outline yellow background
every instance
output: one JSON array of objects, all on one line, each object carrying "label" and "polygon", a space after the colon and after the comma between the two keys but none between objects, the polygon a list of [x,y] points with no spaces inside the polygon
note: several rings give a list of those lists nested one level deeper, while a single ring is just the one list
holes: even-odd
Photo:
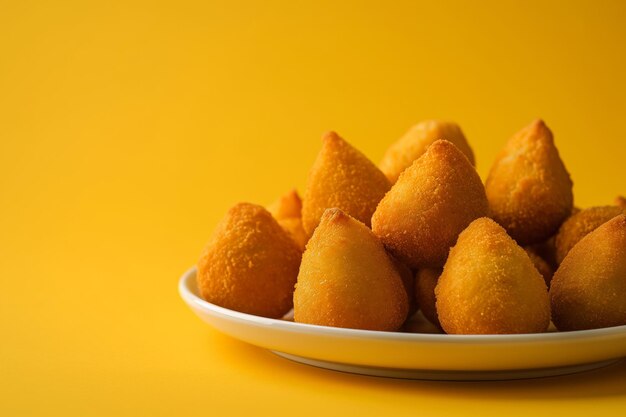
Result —
[{"label": "yellow background", "polygon": [[577,376],[542,380],[481,384],[402,381],[341,374],[298,365],[218,334],[193,316],[176,294],[177,277],[194,262],[214,226],[230,205],[243,200],[266,204],[291,186],[301,187],[319,146],[321,133],[333,128],[377,163],[386,147],[412,124],[428,117],[458,121],[476,151],[479,172],[484,176],[503,141],[535,117],[543,117],[554,132],[557,144],[575,183],[577,206],[608,204],[626,189],[624,166],[626,150],[626,3],[618,1],[558,2],[535,1],[451,2],[288,1],[214,2],[177,0],[169,2],[1,2],[0,15],[0,416],[283,415],[429,415],[450,413],[492,415],[622,414],[626,408],[626,364]]}]

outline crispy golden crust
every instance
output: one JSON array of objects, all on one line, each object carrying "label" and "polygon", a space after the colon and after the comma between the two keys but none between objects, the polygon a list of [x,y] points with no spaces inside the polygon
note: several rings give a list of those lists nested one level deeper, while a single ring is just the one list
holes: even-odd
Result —
[{"label": "crispy golden crust", "polygon": [[408,310],[407,296],[400,277],[393,263],[387,254],[382,244],[365,225],[337,209],[327,209],[304,252],[294,298],[294,317],[296,322],[348,328],[390,331],[397,330],[406,319]]},{"label": "crispy golden crust", "polygon": [[372,218],[372,227],[374,232],[383,242],[390,252],[413,268],[434,267],[442,267],[450,248],[455,242],[458,235],[472,220],[488,214],[488,205],[483,185],[477,173],[466,157],[451,142],[440,140],[431,145],[424,154],[402,173],[399,179],[379,204]]},{"label": "crispy golden crust", "polygon": [[301,253],[295,243],[263,207],[247,203],[240,203],[231,208],[217,227],[205,248],[198,263],[197,281],[202,297],[208,301],[223,307],[242,312],[267,317],[280,318],[292,308],[292,296],[299,268]]},{"label": "crispy golden crust", "polygon": [[302,203],[301,199],[296,190],[292,189],[280,197],[266,208],[276,220],[281,220],[289,218],[301,218]]},{"label": "crispy golden crust", "polygon": [[428,147],[437,140],[442,139],[448,140],[456,146],[460,151],[464,153],[473,166],[475,163],[474,154],[459,126],[455,123],[432,120],[428,120],[415,125],[396,142],[389,147],[379,165],[380,169],[387,177],[392,184],[396,182],[400,174],[425,152]]},{"label": "crispy golden crust", "polygon": [[624,209],[626,209],[626,198],[623,196],[617,196],[615,200],[615,205]]},{"label": "crispy golden crust", "polygon": [[371,217],[378,203],[390,188],[389,182],[382,172],[360,152],[354,148],[332,131],[323,136],[322,148],[308,176],[302,210],[302,217],[304,229],[310,237],[318,224],[322,215],[327,208],[338,208],[370,227]]},{"label": "crispy golden crust", "polygon": [[419,270],[416,276],[415,293],[417,301],[424,316],[432,323],[440,327],[439,321],[436,308],[436,301],[435,290],[439,277],[442,273],[442,269],[430,269],[426,268]]},{"label": "crispy golden crust", "polygon": [[613,206],[603,206],[599,207],[593,207],[585,209],[571,216],[562,224],[556,237],[556,261],[560,264],[568,253],[583,237],[614,217],[625,212],[619,207]]},{"label": "crispy golden crust", "polygon": [[525,250],[530,259],[537,270],[542,276],[545,282],[548,287],[550,286],[550,282],[552,278],[554,273],[554,269],[538,254],[534,248],[530,247],[524,247]]},{"label": "crispy golden crust", "polygon": [[285,218],[277,221],[278,223],[288,234],[296,243],[302,253],[305,249],[306,244],[308,240],[308,237],[302,226],[301,218],[297,217],[292,218]]},{"label": "crispy golden crust", "polygon": [[438,318],[445,332],[455,334],[506,334],[543,332],[547,330],[550,319],[550,307],[546,285],[543,279],[524,250],[515,243],[497,223],[487,217],[473,221],[460,235],[456,244],[452,249],[441,276],[435,289]]},{"label": "crispy golden crust", "polygon": [[573,201],[572,182],[555,146],[552,133],[542,120],[536,120],[512,137],[500,153],[490,171],[485,187],[491,210],[491,217],[506,229],[510,236],[522,245],[526,245],[541,242],[555,234],[561,224],[571,214]]},{"label": "crispy golden crust", "polygon": [[568,253],[553,277],[550,292],[552,311],[552,319],[556,327],[562,331],[590,329],[622,325],[626,325],[626,215],[622,214],[608,221],[581,239]]}]

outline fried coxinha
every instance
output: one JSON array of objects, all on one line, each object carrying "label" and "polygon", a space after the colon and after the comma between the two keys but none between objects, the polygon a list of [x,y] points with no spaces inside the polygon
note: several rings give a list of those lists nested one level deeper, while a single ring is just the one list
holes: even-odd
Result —
[{"label": "fried coxinha", "polygon": [[555,145],[552,132],[542,120],[536,120],[515,134],[506,144],[492,166],[486,181],[485,186],[490,208],[490,216],[506,229],[507,233],[522,245],[534,244],[544,241],[556,233],[559,227],[571,213],[573,204],[572,181]]},{"label": "fried coxinha", "polygon": [[546,283],[535,267],[525,250],[512,239],[500,225],[488,218],[480,218],[471,223],[460,235],[456,244],[452,249],[435,289],[437,313],[440,324],[447,333],[460,334],[493,334],[534,333],[547,331],[550,320],[550,306]]},{"label": "fried coxinha", "polygon": [[447,333],[474,334],[532,333],[545,331],[551,316],[558,329],[565,331],[626,324],[626,222],[624,197],[617,197],[614,206],[573,208],[572,182],[558,151],[551,129],[541,120],[536,120],[513,135],[496,158],[484,186],[474,168],[474,152],[457,123],[430,120],[418,123],[389,148],[378,167],[334,131],[324,134],[320,151],[310,170],[302,198],[294,188],[281,195],[267,208],[243,202],[232,207],[213,233],[199,261],[197,278],[200,295],[210,302],[245,313],[279,318],[294,306],[295,321],[310,324],[397,332],[416,309]]},{"label": "fried coxinha", "polygon": [[294,296],[294,315],[295,321],[304,323],[331,326],[375,330],[397,330],[406,319],[409,307],[408,298],[400,274],[380,241],[367,226],[336,208],[325,210],[320,223],[308,244],[303,257]]},{"label": "fried coxinha", "polygon": [[397,181],[379,204],[372,218],[372,230],[383,242],[390,252],[413,268],[431,267],[436,268],[444,265],[450,247],[453,246],[459,233],[475,219],[488,214],[488,204],[483,185],[476,171],[464,154],[451,142],[444,140],[438,140],[431,145],[421,157],[416,160],[402,173]]},{"label": "fried coxinha", "polygon": [[297,244],[281,227],[268,211],[257,205],[246,203],[239,203],[231,208],[215,230],[204,250],[198,263],[197,281],[201,296],[212,303],[241,312],[267,317],[280,318],[293,307],[293,288],[295,284],[302,254]]},{"label": "fried coxinha", "polygon": [[559,330],[577,330],[626,325],[626,215],[620,214],[597,228],[581,239],[567,254],[555,274],[551,283],[550,294],[553,314],[551,319]]},{"label": "fried coxinha", "polygon": [[322,215],[327,208],[337,208],[365,224],[369,227],[372,216],[379,202],[390,188],[390,184],[386,177],[369,159],[334,132],[329,132],[322,137],[322,147],[308,175],[302,210],[302,218],[304,229],[310,237],[319,223]]}]

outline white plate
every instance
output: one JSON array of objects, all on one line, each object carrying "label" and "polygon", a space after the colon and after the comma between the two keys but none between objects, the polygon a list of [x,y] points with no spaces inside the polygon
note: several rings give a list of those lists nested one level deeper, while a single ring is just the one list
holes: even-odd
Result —
[{"label": "white plate", "polygon": [[199,297],[195,279],[196,269],[192,268],[181,277],[179,287],[181,297],[201,319],[225,334],[257,346],[268,349],[283,357],[306,364],[340,371],[379,376],[420,379],[451,380],[493,380],[526,378],[568,374],[605,366],[626,357],[626,326],[571,332],[512,335],[454,335],[371,331],[317,326],[255,316],[226,309],[210,303]]}]

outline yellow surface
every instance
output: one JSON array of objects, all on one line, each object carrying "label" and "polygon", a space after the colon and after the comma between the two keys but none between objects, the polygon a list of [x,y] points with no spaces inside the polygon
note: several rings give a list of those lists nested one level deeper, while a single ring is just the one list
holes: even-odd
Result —
[{"label": "yellow surface", "polygon": [[334,373],[294,364],[216,333],[193,316],[176,294],[176,278],[195,260],[214,225],[231,204],[243,200],[267,204],[290,186],[302,186],[324,130],[334,129],[377,162],[388,144],[418,120],[436,117],[459,121],[475,150],[479,172],[484,177],[495,154],[509,136],[537,116],[546,118],[574,180],[577,205],[609,204],[617,193],[625,193],[626,33],[624,2],[431,2],[286,2],[178,2],[3,2],[0,13],[0,373],[0,416],[284,415],[473,415],[623,415],[626,408],[626,364],[578,376],[532,381],[477,384],[398,381]]}]

